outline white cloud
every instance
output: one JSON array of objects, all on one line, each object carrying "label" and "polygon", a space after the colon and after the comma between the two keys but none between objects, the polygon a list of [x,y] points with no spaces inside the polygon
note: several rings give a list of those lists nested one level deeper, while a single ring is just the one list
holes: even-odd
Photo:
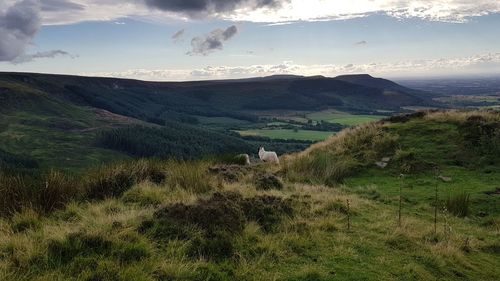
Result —
[{"label": "white cloud", "polygon": [[325,64],[302,65],[287,61],[280,64],[273,64],[242,66],[220,66],[214,67],[210,66],[196,70],[178,69],[150,70],[142,69],[117,72],[81,73],[82,75],[99,76],[122,78],[130,78],[143,80],[162,81],[175,81],[198,80],[243,78],[266,76],[280,74],[292,74],[310,76],[318,75],[329,76],[335,76],[343,74],[366,73],[379,76],[392,77],[445,75],[469,74],[500,73],[500,52],[457,58],[448,58],[428,60],[400,61],[402,62],[384,63],[348,64],[347,65]]},{"label": "white cloud", "polygon": [[[286,0],[274,1],[282,5],[255,5],[256,0],[238,1],[249,5],[227,5],[223,7],[232,7],[210,14],[203,14],[204,17],[213,17],[237,21],[244,21],[270,23],[285,23],[297,21],[315,21],[348,19],[366,16],[373,13],[384,13],[397,18],[410,18],[414,17],[432,21],[463,22],[472,17],[500,12],[500,1],[496,0],[358,0]],[[147,7],[146,0],[38,0],[44,3],[45,8],[42,14],[43,23],[47,25],[54,24],[63,24],[94,20],[101,21],[110,21],[128,17],[148,19],[187,19],[194,16],[187,11],[179,9],[167,9],[174,4]],[[17,0],[3,0],[8,4]],[[170,0],[164,0],[159,2],[168,3]],[[182,3],[178,1],[170,1],[174,3]],[[198,13],[195,17],[201,17]],[[263,0],[262,3],[268,3]]]}]

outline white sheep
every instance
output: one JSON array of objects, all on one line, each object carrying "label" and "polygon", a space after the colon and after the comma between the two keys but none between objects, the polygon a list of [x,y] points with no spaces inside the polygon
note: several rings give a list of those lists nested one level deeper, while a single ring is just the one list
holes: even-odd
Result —
[{"label": "white sheep", "polygon": [[267,162],[279,164],[279,159],[276,153],[277,152],[266,152],[264,148],[265,147],[260,147],[259,152],[259,157],[263,162]]}]

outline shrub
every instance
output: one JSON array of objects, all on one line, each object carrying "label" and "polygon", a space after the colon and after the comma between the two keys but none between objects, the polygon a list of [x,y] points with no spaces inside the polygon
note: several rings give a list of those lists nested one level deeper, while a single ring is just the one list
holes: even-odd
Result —
[{"label": "shrub", "polygon": [[180,225],[193,225],[200,228],[210,234],[219,231],[226,231],[232,233],[239,233],[244,229],[245,217],[239,205],[242,199],[240,194],[232,192],[221,193],[217,192],[210,199],[200,199],[196,204],[190,205],[179,203],[163,208],[155,213],[155,217],[159,222],[172,223]]},{"label": "shrub", "polygon": [[29,210],[24,210],[23,212],[15,214],[12,219],[12,223],[11,227],[14,232],[23,232],[30,229],[37,229],[41,228],[41,223],[40,219],[39,214],[32,210],[28,209]]},{"label": "shrub", "polygon": [[446,204],[446,208],[448,211],[456,216],[460,217],[464,217],[468,216],[470,207],[470,195],[464,192],[461,193],[453,196],[449,196],[446,201],[445,204]]},{"label": "shrub", "polygon": [[291,200],[285,200],[275,196],[263,195],[255,197],[246,199],[242,201],[242,208],[244,212],[247,219],[255,221],[262,227],[264,231],[272,231],[281,220],[284,215],[292,216],[294,212]]},{"label": "shrub", "polygon": [[219,261],[229,258],[234,255],[234,236],[227,232],[223,231],[218,231],[206,236],[197,236],[192,240],[187,252],[190,257],[196,258],[201,257],[214,260]]},{"label": "shrub", "polygon": [[248,173],[248,168],[243,166],[237,165],[215,165],[208,168],[209,172],[213,174],[217,175],[227,182],[236,182],[244,175]]},{"label": "shrub", "polygon": [[166,176],[162,166],[156,161],[139,160],[134,162],[119,164],[107,165],[91,172],[87,175],[86,184],[86,196],[90,199],[103,199],[105,198],[119,196],[132,187],[134,184],[148,180],[156,183],[160,183],[165,180]]},{"label": "shrub", "polygon": [[431,169],[435,164],[425,160],[418,156],[416,152],[412,150],[404,150],[398,149],[395,153],[394,158],[394,162],[399,166],[400,172],[405,173],[413,173],[420,172]]},{"label": "shrub", "polygon": [[266,190],[275,189],[279,190],[283,189],[283,184],[281,180],[276,176],[271,174],[263,174],[265,175],[260,175],[256,177],[256,185],[257,189],[262,190]]},{"label": "shrub", "polygon": [[241,165],[243,166],[247,164],[245,155],[243,154],[233,155],[235,154],[225,154],[215,158],[215,162],[227,165]]},{"label": "shrub", "polygon": [[383,121],[387,121],[393,123],[405,123],[413,119],[419,119],[425,117],[427,113],[424,111],[418,111],[418,112],[406,114],[396,115],[390,117],[383,120]]},{"label": "shrub", "polygon": [[179,203],[164,207],[155,213],[153,219],[144,221],[139,228],[139,232],[148,233],[153,237],[161,240],[177,239],[192,240],[188,252],[191,257],[202,256],[210,259],[219,260],[232,256],[234,249],[234,236],[242,233],[247,220],[253,220],[260,224],[265,231],[272,231],[284,215],[293,215],[293,209],[290,200],[284,200],[278,197],[265,195],[244,199],[239,193],[231,192],[217,192],[207,199],[199,199],[196,203],[189,205]]},{"label": "shrub", "polygon": [[478,115],[473,115],[468,117],[464,123],[460,125],[459,130],[463,138],[463,143],[465,148],[470,151],[490,159],[497,162],[500,157],[500,122],[493,120],[488,120],[482,116]]}]

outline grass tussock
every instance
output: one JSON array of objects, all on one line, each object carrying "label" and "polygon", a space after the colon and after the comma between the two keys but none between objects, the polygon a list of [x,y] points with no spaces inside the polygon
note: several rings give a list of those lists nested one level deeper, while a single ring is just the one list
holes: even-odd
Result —
[{"label": "grass tussock", "polygon": [[447,198],[445,202],[445,206],[448,211],[456,216],[461,217],[465,217],[469,215],[470,213],[470,204],[471,206],[470,194],[466,193],[467,192],[463,192],[455,195],[451,195]]},{"label": "grass tussock", "polygon": [[167,164],[168,176],[168,185],[175,188],[179,188],[190,191],[196,193],[204,193],[213,189],[214,184],[214,180],[207,171],[209,166],[208,162],[199,161],[197,162],[186,162],[172,161]]},{"label": "grass tussock", "polygon": [[360,168],[364,166],[370,165],[381,158],[394,153],[398,137],[390,133],[380,124],[371,124],[346,130],[324,142],[311,146],[308,150],[286,158],[283,169],[288,179],[301,182],[320,183],[331,185],[341,182],[348,176],[353,174]]},{"label": "grass tussock", "polygon": [[67,203],[81,195],[82,185],[70,177],[61,173],[52,171],[37,177],[33,177],[25,175],[10,176],[0,173],[0,215],[7,216],[21,211],[27,207],[41,213],[48,213],[58,209],[64,208]]},{"label": "grass tussock", "polygon": [[156,161],[140,160],[132,162],[120,164],[108,165],[95,170],[87,175],[85,196],[90,199],[101,199],[120,196],[134,185],[143,181],[150,181],[156,183],[160,183],[164,181],[166,177],[165,170],[161,163]]},{"label": "grass tussock", "polygon": [[284,217],[293,215],[293,209],[290,201],[278,197],[266,195],[249,198],[244,198],[237,192],[227,192],[221,193],[217,192],[207,199],[200,199],[193,204],[178,203],[164,207],[156,212],[153,219],[144,221],[139,230],[149,235],[155,239],[165,242],[178,239],[189,241],[187,251],[188,255],[193,258],[201,257],[212,260],[222,260],[232,257],[235,253],[235,240],[237,236],[242,234],[248,221],[254,221],[265,231],[269,232],[274,230]]}]

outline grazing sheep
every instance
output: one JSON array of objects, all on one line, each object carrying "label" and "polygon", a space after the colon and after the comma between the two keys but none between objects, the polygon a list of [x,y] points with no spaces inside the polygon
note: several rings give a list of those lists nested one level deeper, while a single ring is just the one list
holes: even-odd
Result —
[{"label": "grazing sheep", "polygon": [[259,157],[263,162],[267,162],[279,164],[279,159],[276,153],[277,152],[266,152],[264,148],[265,147],[260,147],[259,152]]},{"label": "grazing sheep", "polygon": [[251,157],[247,154],[240,154],[236,156],[235,159],[237,159],[238,163],[242,164],[243,165],[251,165],[250,158]]}]

